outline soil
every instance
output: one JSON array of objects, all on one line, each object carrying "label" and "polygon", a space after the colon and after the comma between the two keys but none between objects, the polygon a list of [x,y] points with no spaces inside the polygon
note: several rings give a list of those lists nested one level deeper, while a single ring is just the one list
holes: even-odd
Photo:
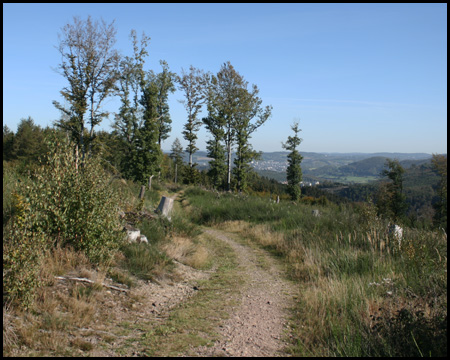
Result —
[{"label": "soil", "polygon": [[[233,240],[232,236],[218,230],[206,229],[205,232],[225,242],[232,247],[238,257],[239,268],[246,280],[245,284],[237,296],[237,305],[229,309],[229,319],[225,320],[216,330],[220,337],[212,346],[202,346],[190,349],[185,355],[205,357],[216,356],[244,356],[248,357],[271,356],[288,356],[285,349],[287,344],[289,308],[293,307],[293,301],[296,291],[294,285],[282,277],[282,271],[276,261],[263,250],[242,245]],[[176,282],[167,279],[158,284],[141,281],[134,294],[141,300],[133,303],[131,307],[116,307],[111,298],[111,319],[115,324],[126,321],[142,321],[163,322],[169,316],[171,308],[196,294],[196,281],[209,277],[214,271],[200,271],[177,262],[178,277],[183,280]],[[110,343],[111,350],[94,350],[89,353],[90,356],[118,356],[113,349],[131,339],[140,339],[139,329],[128,333],[123,337],[110,334],[116,338]],[[94,343],[96,336],[104,336],[103,332],[108,330],[108,324],[105,329],[92,327],[89,331],[91,335],[83,338]],[[121,356],[141,356],[144,352],[131,350],[140,348],[138,340]],[[114,291],[106,291],[110,298],[127,296]]]},{"label": "soil", "polygon": [[[218,230],[206,229],[207,233],[231,246],[238,258],[239,270],[246,282],[239,291],[233,292],[237,305],[229,309],[229,318],[221,323],[215,331],[220,335],[218,340],[211,346],[192,347],[180,355],[203,356],[288,356],[285,351],[288,326],[288,309],[292,307],[296,290],[293,284],[283,278],[282,271],[276,261],[263,250],[242,245],[232,239],[233,235]],[[120,356],[146,356],[147,352],[140,340],[149,328],[164,323],[173,308],[196,294],[198,281],[207,278],[214,273],[215,269],[207,271],[197,270],[176,261],[175,277],[159,279],[158,283],[141,280],[127,293],[110,289],[103,289],[98,295],[94,313],[90,315],[89,325],[80,326],[67,331],[50,330],[52,339],[57,343],[68,336],[70,343],[86,344],[85,349],[74,347],[71,356],[115,357]],[[58,280],[52,291],[54,298],[68,294],[75,282]],[[12,356],[27,356],[29,350],[23,348],[14,350]],[[124,285],[113,283],[112,279],[104,279],[103,283],[120,287]],[[50,332],[42,329],[41,332]]]},{"label": "soil", "polygon": [[[208,229],[206,232],[225,242],[234,249],[238,257],[239,265],[247,280],[245,287],[241,293],[239,306],[230,309],[230,317],[218,330],[222,338],[211,347],[203,346],[196,349],[192,352],[198,356],[241,356],[250,357],[287,356],[285,352],[288,321],[288,309],[293,306],[293,298],[295,291],[293,284],[283,279],[281,272],[274,260],[262,251],[241,245],[219,231]],[[262,268],[259,264],[258,256],[263,256],[266,265]]]}]

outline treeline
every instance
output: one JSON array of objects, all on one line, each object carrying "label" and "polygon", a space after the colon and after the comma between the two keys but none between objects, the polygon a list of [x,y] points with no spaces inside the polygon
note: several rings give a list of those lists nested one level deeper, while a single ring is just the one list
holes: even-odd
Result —
[{"label": "treeline", "polygon": [[[405,207],[403,222],[412,227],[427,228],[433,226],[446,227],[446,191],[442,190],[446,188],[446,155],[434,155],[432,162],[404,169],[402,176]],[[52,131],[60,137],[67,137],[67,132],[57,127],[53,128],[49,127],[43,128],[35,124],[32,118],[21,119],[15,134],[7,126],[3,126],[3,160],[14,165],[20,173],[29,173],[38,163],[38,158],[48,152],[48,146],[44,140]],[[327,183],[319,186],[302,188],[301,201],[305,203],[324,205],[329,203],[342,204],[350,202],[357,203],[363,203],[371,199],[378,208],[378,215],[387,213],[382,207],[386,205],[382,200],[387,181],[381,177],[379,182],[338,187],[338,184]],[[116,132],[96,131],[90,143],[92,155],[100,155],[103,167],[111,173],[127,178],[130,174],[123,142]],[[192,183],[190,176],[193,172],[189,165],[183,162],[182,154],[184,150],[177,138],[169,155],[162,153],[157,180]],[[287,186],[273,179],[259,175],[249,168],[246,180],[246,192],[250,194],[274,199],[278,196],[282,199],[290,199],[287,190]],[[208,188],[218,188],[212,169],[198,171],[195,167],[195,183]],[[231,189],[238,190],[237,177],[232,177],[230,184]],[[224,178],[221,189],[225,189],[226,183]]]},{"label": "treeline", "polygon": [[[405,169],[397,162],[397,176],[401,181],[401,190],[403,206],[403,222],[412,227],[426,228],[431,226],[438,227],[447,228],[446,220],[447,214],[447,156],[434,154],[430,162],[420,165],[414,165]],[[367,184],[357,184],[341,186],[329,190],[337,196],[345,198],[353,202],[366,202],[370,200],[377,205],[379,214],[386,213],[385,208],[387,198],[392,197],[388,190],[390,180],[385,178],[382,173],[378,181]],[[387,164],[392,163],[392,160],[387,160]]]},{"label": "treeline", "polygon": [[[249,141],[252,134],[270,118],[272,106],[263,107],[257,85],[250,85],[234,68],[229,62],[224,63],[216,75],[191,66],[187,72],[182,68],[180,74],[171,71],[166,61],[160,60],[161,71],[145,70],[144,65],[149,54],[148,49],[150,38],[143,33],[141,39],[133,29],[130,34],[133,54],[123,55],[114,47],[116,40],[116,29],[113,22],[109,24],[92,20],[89,16],[86,21],[74,16],[74,21],[61,29],[58,48],[62,61],[56,70],[66,79],[67,85],[60,91],[65,103],[53,102],[54,106],[61,111],[61,117],[54,125],[68,133],[75,146],[76,166],[81,165],[99,146],[121,155],[110,159],[111,165],[118,169],[125,178],[144,184],[155,176],[160,176],[167,164],[161,149],[161,143],[169,137],[172,121],[167,97],[178,88],[185,95],[181,101],[186,109],[186,120],[182,134],[187,143],[186,149],[182,148],[178,139],[173,143],[171,157],[175,165],[177,179],[189,184],[199,183],[204,175],[198,171],[192,159],[197,149],[197,134],[201,126],[205,126],[211,136],[207,144],[208,156],[212,158],[207,176],[212,186],[217,189],[246,191],[251,171],[250,163],[260,155],[253,149]],[[104,101],[111,96],[119,97],[121,105],[114,119],[113,131],[109,134],[96,131],[96,127],[110,114],[101,109]],[[189,154],[189,162],[185,167],[178,161],[183,150]],[[207,112],[203,118],[199,115],[205,107]],[[233,161],[231,157],[233,151],[236,155]]]}]

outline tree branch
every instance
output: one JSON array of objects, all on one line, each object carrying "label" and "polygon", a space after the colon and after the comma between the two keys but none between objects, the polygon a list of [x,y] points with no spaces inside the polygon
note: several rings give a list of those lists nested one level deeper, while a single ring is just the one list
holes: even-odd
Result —
[{"label": "tree branch", "polygon": [[[90,283],[91,284],[95,284],[95,282],[89,279],[83,278],[69,277],[55,276],[55,279],[62,280],[70,280],[74,281]],[[117,291],[128,292],[129,290],[122,288],[102,283],[100,284],[103,286]]]}]

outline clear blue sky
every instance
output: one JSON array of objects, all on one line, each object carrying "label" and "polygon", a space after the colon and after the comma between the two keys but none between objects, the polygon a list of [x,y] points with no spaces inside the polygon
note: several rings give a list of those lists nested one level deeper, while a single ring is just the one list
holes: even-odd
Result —
[{"label": "clear blue sky", "polygon": [[[160,72],[159,59],[167,60],[171,70],[178,73],[191,65],[216,74],[224,62],[229,61],[248,82],[259,87],[263,105],[273,105],[272,118],[254,134],[251,142],[257,151],[283,151],[281,145],[291,133],[290,125],[299,118],[302,139],[301,151],[324,152],[408,152],[447,153],[447,4],[115,4],[3,4],[3,124],[16,131],[19,120],[30,116],[41,126],[51,125],[60,115],[52,104],[53,99],[62,102],[60,91],[66,84],[64,78],[53,70],[62,61],[55,47],[58,43],[57,34],[65,24],[73,22],[73,16],[102,18],[108,23],[115,19],[118,40],[116,46],[123,54],[132,55],[129,32],[134,28],[139,36],[143,31],[151,38],[146,68]],[[187,113],[177,100],[183,97],[178,90],[170,98],[171,115],[173,120],[171,137],[163,143],[163,149],[168,150],[177,136],[185,144],[181,132]],[[206,130],[200,130],[198,146],[203,151],[208,137]],[[104,105],[108,111],[118,111],[119,101],[111,99]],[[102,122],[100,128],[110,132],[113,116]]]}]

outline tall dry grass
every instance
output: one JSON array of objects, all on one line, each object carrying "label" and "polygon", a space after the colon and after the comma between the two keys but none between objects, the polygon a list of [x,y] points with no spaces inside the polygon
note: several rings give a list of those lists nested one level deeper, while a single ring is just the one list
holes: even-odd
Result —
[{"label": "tall dry grass", "polygon": [[[404,228],[402,242],[389,235],[387,220],[377,218],[370,204],[359,208],[331,205],[314,207],[288,202],[275,203],[262,199],[225,194],[218,195],[198,190],[187,190],[186,196],[192,209],[192,218],[195,222],[234,230],[254,242],[282,256],[289,265],[289,276],[297,282],[301,290],[295,311],[295,339],[291,349],[294,356],[445,356],[447,352],[446,329],[447,303],[447,235],[439,229],[434,231]],[[319,209],[321,216],[312,216],[312,209]]]}]

